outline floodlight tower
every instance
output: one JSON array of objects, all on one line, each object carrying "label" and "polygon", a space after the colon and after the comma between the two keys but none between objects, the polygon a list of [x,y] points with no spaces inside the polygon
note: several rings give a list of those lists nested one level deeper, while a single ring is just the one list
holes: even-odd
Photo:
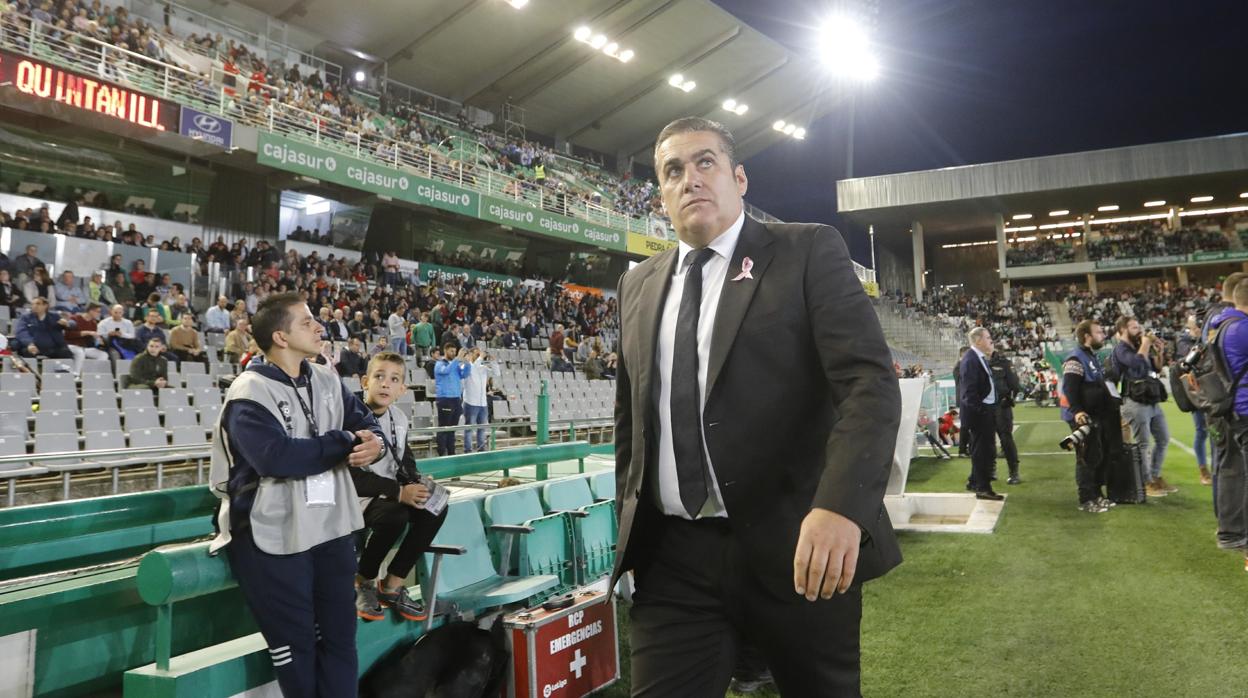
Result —
[{"label": "floodlight tower", "polygon": [[878,0],[838,0],[820,28],[818,42],[820,59],[827,70],[843,82],[849,97],[849,113],[846,174],[846,178],[853,178],[854,132],[857,91],[862,84],[871,82],[879,76],[880,68],[871,39],[877,22],[879,5]]}]

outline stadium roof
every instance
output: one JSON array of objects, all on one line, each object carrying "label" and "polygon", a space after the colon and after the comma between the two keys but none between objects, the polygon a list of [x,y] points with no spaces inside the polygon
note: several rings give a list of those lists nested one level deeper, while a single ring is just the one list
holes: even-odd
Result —
[{"label": "stadium roof", "polygon": [[[805,126],[837,105],[839,91],[814,58],[797,55],[706,0],[534,0],[518,11],[504,0],[465,0],[461,2],[386,0],[365,3],[322,0],[242,0],[247,5],[326,39],[328,48],[363,53],[385,61],[389,78],[434,94],[499,113],[507,100],[525,109],[525,128],[603,152],[649,162],[654,136],[670,119],[697,114],[723,121],[736,135],[741,159],[787,137],[771,128],[780,119]],[[631,62],[623,63],[573,38],[573,32],[583,25],[636,53]],[[666,82],[675,72],[696,83],[696,89],[686,94]],[[744,115],[729,113],[720,106],[729,97],[750,106]]]},{"label": "stadium roof", "polygon": [[[1206,208],[1248,205],[1248,199],[1239,195],[1248,192],[1248,133],[1205,138],[846,180],[837,183],[838,210],[861,224],[876,224],[884,233],[920,220],[925,235],[957,232],[985,228],[993,231],[997,214],[1003,214],[1008,225],[1013,214],[1033,213],[1032,223],[1045,220],[1049,211],[1068,210],[1073,217],[1086,213],[1106,217],[1145,213],[1145,202],[1163,200],[1181,208]],[[1118,212],[1097,214],[1098,207],[1118,205]],[[1193,204],[1191,197],[1212,196],[1211,202]]]}]

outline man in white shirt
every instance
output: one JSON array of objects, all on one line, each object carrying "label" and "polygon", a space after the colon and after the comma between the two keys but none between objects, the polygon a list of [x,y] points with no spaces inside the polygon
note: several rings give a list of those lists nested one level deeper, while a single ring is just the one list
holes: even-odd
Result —
[{"label": "man in white shirt", "polygon": [[387,319],[387,327],[392,351],[402,356],[407,356],[407,344],[406,340],[407,330],[406,314],[407,308],[406,303],[401,303]]},{"label": "man in white shirt", "polygon": [[122,352],[137,353],[141,348],[137,344],[135,327],[131,321],[124,317],[125,308],[120,303],[110,307],[110,316],[100,321],[97,327],[98,337],[108,351],[122,353]]},{"label": "man in white shirt", "polygon": [[[463,411],[465,424],[488,424],[488,407],[487,384],[489,377],[498,375],[498,367],[485,352],[478,348],[466,350],[466,356],[472,367],[470,374],[463,379]],[[485,451],[485,428],[464,430],[464,453],[473,452],[472,438],[475,431],[476,436],[476,451]]]},{"label": "man in white shirt", "polygon": [[228,333],[231,328],[231,324],[229,306],[229,301],[226,296],[222,295],[218,297],[216,305],[208,309],[205,314],[205,332]]}]

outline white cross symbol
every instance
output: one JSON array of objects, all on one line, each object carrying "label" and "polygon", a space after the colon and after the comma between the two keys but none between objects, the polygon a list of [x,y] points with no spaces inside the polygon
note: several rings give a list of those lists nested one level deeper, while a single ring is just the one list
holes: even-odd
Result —
[{"label": "white cross symbol", "polygon": [[580,649],[575,649],[574,658],[570,664],[569,669],[575,673],[576,678],[581,678],[583,669],[587,663],[587,659],[582,654]]}]

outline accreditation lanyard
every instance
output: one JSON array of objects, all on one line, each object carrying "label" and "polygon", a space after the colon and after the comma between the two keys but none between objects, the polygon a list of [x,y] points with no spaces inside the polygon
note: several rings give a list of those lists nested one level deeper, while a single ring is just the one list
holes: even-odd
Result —
[{"label": "accreditation lanyard", "polygon": [[395,425],[395,420],[392,413],[393,407],[388,407],[384,416],[388,419],[390,436],[388,441],[383,434],[382,439],[383,443],[394,458],[396,465],[396,470],[401,464],[401,458]]},{"label": "accreditation lanyard", "polygon": [[[304,478],[305,492],[305,501],[309,507],[333,507],[336,502],[334,477],[332,468],[321,473]],[[311,406],[316,404],[310,376],[308,381],[308,402],[305,402],[298,386],[292,380],[292,387],[309,426],[311,439],[319,436],[319,430],[316,418]]]}]

